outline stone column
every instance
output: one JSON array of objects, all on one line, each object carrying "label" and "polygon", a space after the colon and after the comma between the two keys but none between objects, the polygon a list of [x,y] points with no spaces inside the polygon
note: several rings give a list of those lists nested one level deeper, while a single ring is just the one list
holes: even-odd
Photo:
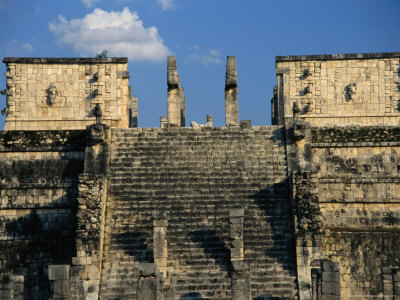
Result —
[{"label": "stone column", "polygon": [[165,279],[167,276],[167,260],[168,256],[166,235],[168,222],[165,212],[157,211],[153,211],[153,240],[154,246],[153,248],[154,262],[158,267],[161,273],[163,273]]},{"label": "stone column", "polygon": [[234,208],[229,210],[230,236],[231,240],[230,253],[231,266],[232,268],[231,272],[232,298],[234,300],[251,300],[251,284],[249,264],[247,261],[244,261],[243,232],[244,209],[238,208]]},{"label": "stone column", "polygon": [[170,127],[184,127],[186,114],[185,109],[185,104],[184,89],[180,85],[180,80],[177,69],[176,56],[168,56],[167,61],[167,82],[168,86],[167,107],[167,115],[168,123]]},{"label": "stone column", "polygon": [[233,261],[232,264],[232,300],[251,300],[251,283],[250,272],[249,261]]},{"label": "stone column", "polygon": [[226,126],[239,125],[238,95],[237,74],[236,56],[228,56],[227,59],[226,71],[225,86],[225,114]]},{"label": "stone column", "polygon": [[69,275],[70,265],[48,265],[48,273],[49,279],[51,283],[52,296],[51,300],[65,300],[70,299],[70,294]]},{"label": "stone column", "polygon": [[72,257],[70,292],[70,299],[83,299],[90,300],[98,298],[102,263],[104,232],[107,189],[108,184],[106,175],[108,168],[108,162],[110,155],[109,139],[110,135],[110,128],[103,124],[94,124],[87,127],[87,143],[85,151],[85,159],[84,174],[79,175],[78,190],[78,202],[76,232],[76,256]]},{"label": "stone column", "polygon": [[229,212],[230,231],[231,243],[230,251],[231,253],[231,261],[239,261],[244,259],[243,238],[243,227],[244,209],[230,209]]},{"label": "stone column", "polygon": [[162,283],[161,276],[156,264],[152,263],[140,263],[138,266],[140,274],[138,279],[137,292],[137,299],[144,300],[162,300],[163,298],[161,290],[162,290]]},{"label": "stone column", "polygon": [[396,299],[400,298],[400,280],[399,269],[395,268],[385,267],[382,268],[383,291],[383,299],[386,300],[391,299],[389,300]]},{"label": "stone column", "polygon": [[317,260],[312,263],[312,266],[317,267],[311,270],[312,282],[312,299],[315,300],[319,299],[340,300],[340,276],[339,263],[328,260]]}]

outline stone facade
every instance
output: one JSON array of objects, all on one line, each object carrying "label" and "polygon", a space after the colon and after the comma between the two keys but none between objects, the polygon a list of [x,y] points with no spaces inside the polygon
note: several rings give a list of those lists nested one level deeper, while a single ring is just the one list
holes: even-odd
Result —
[{"label": "stone facade", "polygon": [[[237,105],[237,70],[233,59],[228,57],[227,78],[227,127],[213,127],[212,122],[183,129],[182,114],[173,107],[173,117],[163,118],[161,128],[126,128],[137,126],[137,100],[131,97],[127,82],[125,64],[122,59],[88,60],[36,59],[6,58],[8,107],[6,131],[0,132],[0,299],[298,299],[302,300],[341,299],[397,299],[400,294],[400,138],[398,102],[399,98],[399,53],[276,57],[278,84],[274,91],[272,118],[275,126],[252,126],[250,120],[238,121],[234,100]],[[85,110],[89,104],[99,103],[92,118],[80,115],[79,125],[60,123],[65,109],[57,106],[59,98],[67,97],[63,73],[45,84],[48,93],[39,97],[36,86],[23,83],[34,78],[39,66],[53,67],[57,70],[76,65],[78,70],[89,70],[82,80],[95,79],[92,83],[101,83],[106,73],[91,71],[101,66],[106,71],[110,65],[110,81],[114,78],[122,93],[113,112],[105,110],[108,100],[73,99]],[[25,127],[25,114],[16,115],[17,107],[31,107],[39,99],[46,99],[47,108],[61,113],[52,124],[44,117],[42,108],[36,110],[37,115],[29,115],[41,130]],[[184,103],[174,58],[169,58],[168,79],[169,94],[167,106]],[[64,124],[81,130],[55,130]],[[22,86],[27,89],[22,98]]]},{"label": "stone facade", "polygon": [[313,126],[372,125],[383,125],[398,126],[399,97],[399,65],[400,53],[377,53],[371,54],[318,55],[304,56],[280,56],[276,57],[277,79],[277,95],[273,106],[277,123],[282,124],[292,117],[293,104],[297,102],[300,108],[300,115]]},{"label": "stone facade", "polygon": [[1,92],[7,96],[6,108],[1,112],[7,116],[5,130],[51,130],[84,129],[89,125],[94,123],[93,110],[96,104],[100,104],[103,114],[104,123],[116,127],[134,127],[137,123],[137,98],[132,98],[129,83],[129,74],[127,70],[127,58],[18,58],[8,57],[3,60],[7,67],[6,78],[7,76],[6,89]]}]

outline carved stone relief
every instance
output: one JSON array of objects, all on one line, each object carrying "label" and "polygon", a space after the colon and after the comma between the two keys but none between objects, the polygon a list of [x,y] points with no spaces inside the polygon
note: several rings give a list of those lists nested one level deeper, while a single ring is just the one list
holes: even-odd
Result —
[{"label": "carved stone relief", "polygon": [[8,67],[6,73],[5,71],[6,81],[6,85],[7,89],[0,91],[1,95],[6,95],[6,108],[5,108],[1,111],[2,115],[8,115],[13,114],[14,110],[13,108],[15,105],[14,97],[15,91],[14,93],[15,88],[14,75],[14,70],[9,67]]},{"label": "carved stone relief", "polygon": [[354,99],[357,92],[357,88],[356,83],[350,83],[345,87],[346,95],[346,100],[350,100]]},{"label": "carved stone relief", "polygon": [[58,94],[58,90],[56,86],[52,83],[50,83],[48,90],[47,88],[47,92],[48,96],[47,97],[48,105],[52,105],[55,104]]}]

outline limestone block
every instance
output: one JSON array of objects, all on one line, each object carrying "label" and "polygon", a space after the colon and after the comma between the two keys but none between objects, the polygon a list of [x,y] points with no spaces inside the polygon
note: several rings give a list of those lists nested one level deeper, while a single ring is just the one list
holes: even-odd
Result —
[{"label": "limestone block", "polygon": [[68,265],[49,265],[48,268],[48,272],[49,280],[67,280],[69,277],[70,266]]}]

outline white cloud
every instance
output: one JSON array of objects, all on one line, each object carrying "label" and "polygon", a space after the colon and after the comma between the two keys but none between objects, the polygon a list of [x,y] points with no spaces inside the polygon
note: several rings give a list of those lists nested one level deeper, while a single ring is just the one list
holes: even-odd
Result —
[{"label": "white cloud", "polygon": [[221,64],[222,62],[219,51],[215,49],[210,49],[206,52],[202,51],[202,48],[198,45],[194,45],[193,48],[195,52],[188,56],[188,60],[195,61],[199,62],[204,65],[215,64]]},{"label": "white cloud", "polygon": [[93,7],[96,3],[100,1],[101,0],[81,0],[84,5],[89,8]]},{"label": "white cloud", "polygon": [[201,46],[200,46],[196,44],[194,46],[193,44],[193,49],[196,51],[201,51]]},{"label": "white cloud", "polygon": [[73,19],[69,21],[62,15],[58,16],[58,21],[49,24],[50,31],[56,36],[56,40],[59,45],[64,45],[70,47],[76,52],[83,56],[93,56],[97,53],[100,53],[103,49],[107,50],[110,56],[126,56],[132,60],[153,60],[155,61],[165,59],[170,52],[159,35],[156,27],[151,27],[145,28],[142,21],[136,12],[132,12],[126,7],[121,11],[112,11],[108,12],[97,8],[81,19]]},{"label": "white cloud", "polygon": [[34,51],[34,47],[29,43],[22,43],[16,40],[11,40],[13,41],[8,42],[5,44],[6,54],[8,56],[25,56],[33,52]]},{"label": "white cloud", "polygon": [[175,7],[175,0],[157,0],[157,3],[161,5],[161,8],[163,11],[167,10],[172,9]]}]

